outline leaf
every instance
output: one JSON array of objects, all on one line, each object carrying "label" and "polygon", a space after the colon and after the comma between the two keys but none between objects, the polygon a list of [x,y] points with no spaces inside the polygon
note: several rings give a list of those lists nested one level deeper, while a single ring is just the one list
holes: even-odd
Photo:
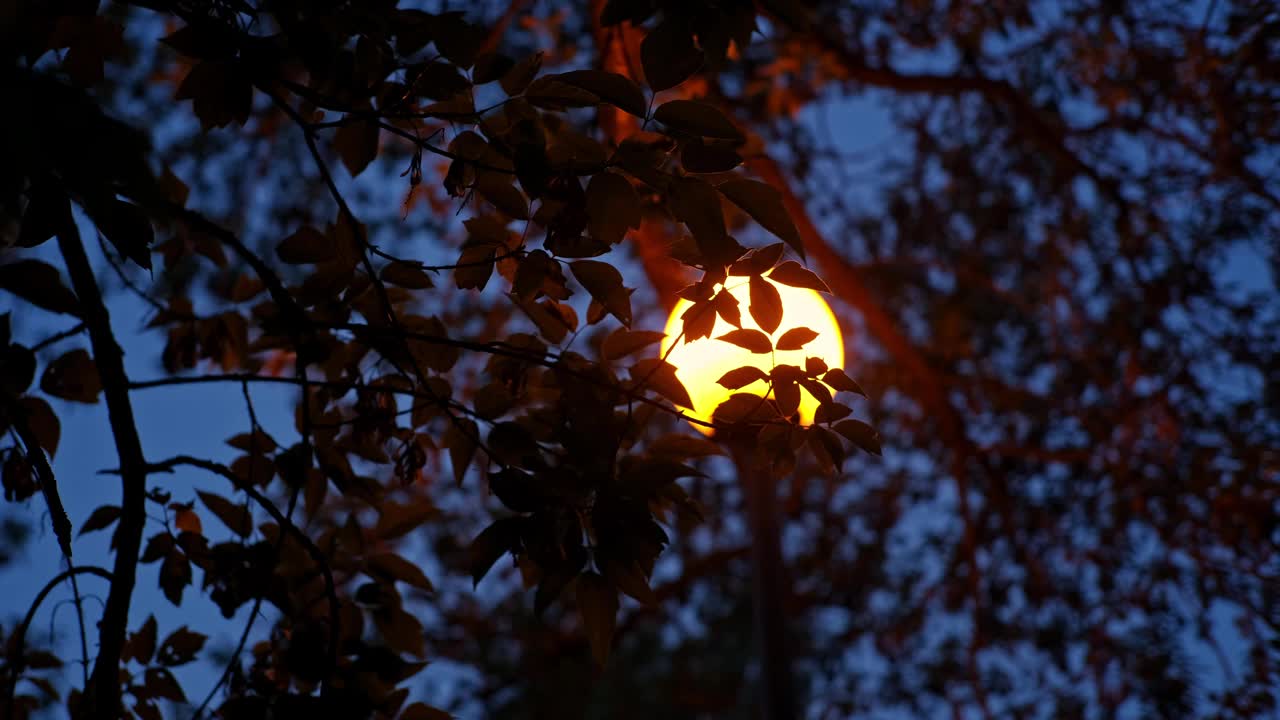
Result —
[{"label": "leaf", "polygon": [[780,295],[776,287],[759,275],[753,275],[749,281],[749,311],[752,317],[761,329],[771,335],[776,331],[783,318],[783,307]]},{"label": "leaf", "polygon": [[434,284],[430,276],[418,266],[407,262],[392,262],[380,270],[380,277],[383,281],[403,288],[419,290],[433,288]]},{"label": "leaf", "polygon": [[522,94],[536,76],[541,67],[543,59],[543,53],[539,52],[528,56],[515,63],[513,67],[501,77],[500,84],[503,90],[510,96],[516,96]]},{"label": "leaf", "polygon": [[560,111],[571,108],[590,107],[598,104],[601,100],[595,94],[579,87],[561,81],[557,75],[545,75],[534,80],[524,91],[523,96],[531,105],[547,110]]},{"label": "leaf", "polygon": [[588,229],[592,237],[601,242],[611,245],[621,242],[629,228],[638,228],[642,219],[639,199],[630,181],[618,174],[610,172],[599,172],[591,179],[586,190],[586,210],[588,217]]},{"label": "leaf", "polygon": [[828,387],[820,382],[809,378],[802,378],[798,380],[800,385],[806,389],[806,391],[821,403],[828,403],[832,401],[832,395]]},{"label": "leaf", "polygon": [[675,404],[683,407],[693,409],[692,401],[687,390],[677,377],[675,372],[676,368],[663,360],[656,358],[637,361],[630,370],[632,380],[657,392]]},{"label": "leaf", "polygon": [[671,88],[681,83],[700,69],[704,61],[703,53],[694,45],[692,34],[684,23],[665,18],[641,42],[641,62],[647,82],[655,92]]},{"label": "leaf", "polygon": [[763,370],[754,366],[745,366],[726,372],[717,382],[721,385],[731,390],[736,390],[749,385],[754,382],[769,379]]},{"label": "leaf", "polygon": [[797,411],[801,399],[799,386],[791,382],[776,382],[773,388],[775,402],[777,403],[780,414],[785,417],[789,417]]},{"label": "leaf", "polygon": [[427,497],[418,497],[404,504],[393,501],[384,501],[379,506],[379,515],[374,534],[381,540],[393,540],[401,537],[418,528],[429,519],[439,513]]},{"label": "leaf", "polygon": [[276,246],[276,253],[280,260],[289,264],[314,264],[326,262],[335,258],[337,253],[335,244],[332,238],[309,226],[302,226]]},{"label": "leaf", "polygon": [[489,525],[472,541],[469,551],[469,565],[473,581],[473,587],[477,586],[496,561],[505,554],[514,550],[519,540],[521,519],[514,517],[500,519]]},{"label": "leaf", "polygon": [[178,530],[193,533],[197,535],[202,534],[202,524],[198,515],[189,506],[178,509],[175,514],[174,525]]},{"label": "leaf", "polygon": [[562,82],[587,90],[606,102],[637,117],[644,118],[647,112],[648,104],[644,94],[640,87],[627,77],[616,73],[598,70],[579,70],[560,74],[555,77]]},{"label": "leaf", "polygon": [[713,106],[707,103],[693,100],[672,100],[661,105],[654,113],[654,119],[662,123],[669,128],[691,135],[720,139],[740,141],[746,139],[729,118]]},{"label": "leaf", "polygon": [[[175,548],[171,548],[160,567],[158,582],[166,598],[176,606],[180,606],[184,589],[192,580],[192,572],[189,559]],[[162,661],[164,648],[162,647]]]},{"label": "leaf", "polygon": [[157,623],[155,617],[151,614],[136,633],[131,633],[126,641],[122,654],[122,660],[127,661],[131,659],[136,661],[140,664],[145,665],[149,663],[155,651],[157,635]]},{"label": "leaf", "polygon": [[728,275],[735,276],[748,276],[765,274],[776,264],[783,254],[786,246],[782,243],[775,243],[766,247],[753,250],[748,254],[731,265],[728,271]]},{"label": "leaf", "polygon": [[197,495],[205,506],[226,526],[242,538],[246,538],[251,535],[253,528],[253,518],[247,506],[235,503],[217,494],[197,490]]},{"label": "leaf", "polygon": [[18,240],[19,246],[28,248],[38,246],[53,236],[60,230],[67,227],[73,220],[67,194],[52,182],[37,182],[27,191],[28,203],[23,212]]},{"label": "leaf", "polygon": [[400,720],[453,720],[454,716],[447,712],[420,702],[416,702],[404,708],[398,716]]},{"label": "leaf", "polygon": [[82,536],[87,533],[105,529],[115,522],[121,516],[121,507],[113,505],[103,505],[94,510],[82,525],[78,535]]},{"label": "leaf", "polygon": [[706,144],[697,139],[683,142],[681,152],[681,165],[687,173],[714,173],[727,172],[742,164],[743,159],[736,150],[721,144]]},{"label": "leaf", "polygon": [[714,329],[717,314],[714,303],[709,302],[697,302],[690,305],[681,316],[684,341],[689,342],[702,338],[710,336]]},{"label": "leaf", "polygon": [[205,635],[190,630],[184,625],[173,632],[163,641],[157,654],[157,661],[163,665],[171,667],[180,666],[193,661],[195,656],[203,647],[207,639]]},{"label": "leaf", "polygon": [[150,220],[139,206],[130,203],[113,199],[105,202],[88,205],[92,219],[97,227],[119,253],[141,267],[151,269],[150,247],[154,240],[154,233]]},{"label": "leaf", "polygon": [[614,360],[632,354],[649,346],[658,343],[665,337],[664,333],[653,331],[634,331],[623,328],[619,328],[606,337],[601,346],[602,357],[607,360]]},{"label": "leaf", "polygon": [[5,340],[0,342],[0,392],[15,396],[19,396],[29,388],[34,378],[36,366],[36,359],[34,353],[24,346],[16,344],[11,345]]},{"label": "leaf", "polygon": [[776,344],[777,350],[797,350],[802,348],[808,343],[817,338],[818,333],[806,327],[798,327],[787,331],[779,338]]},{"label": "leaf", "polygon": [[[805,363],[805,371],[807,375],[812,376],[822,375],[827,372],[828,367],[825,361],[820,358],[814,357],[807,357]],[[835,387],[824,375],[823,381],[832,386]]]},{"label": "leaf", "polygon": [[767,422],[775,420],[777,416],[772,404],[757,395],[746,393],[737,393],[732,395],[714,410],[713,417],[713,422],[733,424],[748,422]]},{"label": "leaf", "polygon": [[576,592],[578,607],[582,617],[583,624],[596,664],[602,667],[606,664],[610,651],[619,603],[616,589],[600,575],[594,572],[588,572],[578,576]]},{"label": "leaf", "polygon": [[718,185],[717,189],[764,228],[784,241],[803,258],[805,254],[802,240],[791,217],[785,209],[778,191],[766,183],[748,179],[734,179]]},{"label": "leaf", "polygon": [[[358,176],[376,157],[378,150],[380,131],[378,124],[370,119],[356,119],[339,127],[334,139],[334,147],[347,170],[352,177]],[[350,119],[349,115],[344,119]]]},{"label": "leaf", "polygon": [[814,422],[826,424],[839,420],[848,416],[852,412],[850,408],[842,404],[833,402],[825,402],[820,405],[815,414]]},{"label": "leaf", "polygon": [[423,571],[416,565],[394,553],[382,553],[372,557],[369,561],[370,569],[382,574],[390,579],[403,582],[411,586],[428,592],[433,591],[433,586]]},{"label": "leaf", "polygon": [[522,192],[512,184],[509,176],[495,172],[482,170],[477,177],[475,188],[487,201],[504,214],[515,219],[529,219],[528,201]]},{"label": "leaf", "polygon": [[42,391],[52,396],[67,400],[91,404],[96,402],[102,388],[96,365],[87,351],[83,349],[75,349],[62,355],[47,366],[41,380],[40,386]]},{"label": "leaf", "polygon": [[51,459],[55,454],[59,443],[60,433],[60,423],[49,404],[41,398],[29,396],[25,396],[18,401],[25,415],[28,424],[40,445]]},{"label": "leaf", "polygon": [[0,265],[0,288],[8,291],[34,305],[46,310],[75,316],[79,314],[79,302],[75,295],[63,284],[60,274],[53,266],[38,260],[21,260],[16,262]]},{"label": "leaf", "polygon": [[731,325],[738,328],[741,328],[741,313],[738,300],[728,290],[722,290],[712,299],[712,303],[715,308],[718,315]]},{"label": "leaf", "polygon": [[734,344],[756,354],[764,354],[769,353],[774,349],[767,335],[758,330],[752,329],[737,329],[720,336],[716,339]]},{"label": "leaf", "polygon": [[684,433],[669,433],[660,437],[649,445],[649,452],[654,455],[682,459],[697,458],[724,454],[724,450],[716,443],[699,436],[695,436]]},{"label": "leaf", "polygon": [[864,451],[878,456],[882,454],[881,438],[878,432],[870,425],[862,421],[845,419],[834,424],[833,429],[848,439]]},{"label": "leaf", "polygon": [[466,418],[457,418],[446,431],[442,442],[444,446],[448,448],[456,484],[460,487],[477,449],[478,428],[474,422]]},{"label": "leaf", "polygon": [[834,389],[838,391],[852,392],[866,397],[866,394],[857,382],[848,376],[842,369],[835,368],[825,372],[822,377],[822,381]]},{"label": "leaf", "polygon": [[777,266],[768,275],[769,279],[775,282],[794,287],[806,288],[825,293],[831,292],[828,286],[815,274],[794,261],[786,261]]},{"label": "leaf", "polygon": [[579,260],[569,264],[574,276],[588,292],[625,326],[629,327],[632,320],[630,298],[630,293],[623,285],[623,279],[620,272],[613,266],[605,262],[590,260]]},{"label": "leaf", "polygon": [[719,196],[710,184],[700,179],[686,176],[674,179],[668,189],[670,206],[674,216],[688,227],[701,253],[709,264],[727,265],[741,255],[741,248],[727,233]]},{"label": "leaf", "polygon": [[186,697],[176,679],[168,669],[159,667],[148,667],[145,672],[145,690],[153,698],[162,698],[181,703],[186,701]]}]

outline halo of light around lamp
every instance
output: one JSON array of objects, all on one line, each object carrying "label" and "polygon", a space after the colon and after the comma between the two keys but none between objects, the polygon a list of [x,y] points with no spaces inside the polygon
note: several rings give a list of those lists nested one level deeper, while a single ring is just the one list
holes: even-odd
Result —
[{"label": "halo of light around lamp", "polygon": [[[729,390],[716,382],[728,371],[745,366],[756,366],[768,374],[774,365],[790,364],[803,368],[807,357],[820,358],[833,368],[844,367],[844,348],[840,327],[830,306],[817,291],[770,282],[778,290],[783,308],[782,322],[770,338],[774,343],[787,331],[799,327],[807,327],[819,335],[799,350],[776,351],[772,354],[757,354],[716,338],[736,328],[718,316],[711,337],[687,342],[681,336],[683,328],[681,316],[693,304],[682,298],[672,311],[665,329],[666,336],[661,345],[661,352],[676,369],[676,376],[688,391],[693,403],[692,411],[686,414],[709,423],[716,408],[733,394],[746,393],[764,395],[769,386],[762,380],[739,389]],[[749,291],[747,277],[728,278],[728,290],[739,303],[742,327],[762,331],[749,313]],[[803,424],[811,423],[819,402],[802,389],[798,413]],[[695,425],[703,433],[710,434],[711,428]]]}]

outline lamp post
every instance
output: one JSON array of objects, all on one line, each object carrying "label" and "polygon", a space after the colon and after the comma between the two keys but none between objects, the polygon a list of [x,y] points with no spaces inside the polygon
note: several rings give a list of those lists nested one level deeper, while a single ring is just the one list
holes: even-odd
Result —
[{"label": "lamp post", "polygon": [[[785,364],[804,367],[806,358],[818,357],[831,367],[843,367],[844,355],[841,332],[832,310],[818,292],[765,280],[778,291],[783,310],[783,322],[771,333],[764,332],[747,311],[741,313],[741,328],[763,331],[772,342],[792,328],[806,326],[818,335],[801,349],[755,353],[717,338],[736,328],[719,316],[710,337],[684,341],[682,316],[692,303],[682,299],[672,311],[661,350],[692,399],[692,417],[709,422],[717,407],[735,393],[751,393],[763,396],[771,391],[763,379],[732,391],[716,382],[730,370],[753,365],[768,375],[775,366]],[[798,712],[792,680],[791,659],[786,630],[786,598],[790,587],[781,551],[781,522],[777,507],[777,492],[770,474],[753,459],[755,432],[728,432],[715,435],[728,448],[744,492],[752,547],[754,620],[763,698],[761,706],[763,720],[791,720]],[[748,282],[729,277],[727,288],[743,309],[749,307]],[[804,393],[797,410],[801,423],[812,423],[819,401]],[[704,425],[693,426],[706,435],[714,432]]]}]

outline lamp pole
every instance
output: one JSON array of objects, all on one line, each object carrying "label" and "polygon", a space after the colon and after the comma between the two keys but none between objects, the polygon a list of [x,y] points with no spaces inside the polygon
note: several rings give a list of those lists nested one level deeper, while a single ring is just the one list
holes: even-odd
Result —
[{"label": "lamp pole", "polygon": [[796,715],[796,705],[791,668],[791,657],[786,628],[786,599],[790,586],[781,552],[781,527],[773,478],[752,456],[754,437],[730,437],[727,442],[743,490],[751,539],[754,626],[758,656],[762,701],[760,705],[762,720],[792,720]]}]

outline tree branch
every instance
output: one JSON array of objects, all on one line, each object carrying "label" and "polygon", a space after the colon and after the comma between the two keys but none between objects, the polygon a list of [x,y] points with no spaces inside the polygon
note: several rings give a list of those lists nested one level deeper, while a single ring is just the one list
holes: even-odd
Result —
[{"label": "tree branch", "polygon": [[74,221],[69,219],[58,233],[58,245],[67,267],[73,289],[80,301],[81,314],[88,329],[95,362],[101,379],[110,422],[120,462],[122,485],[121,515],[115,535],[116,553],[112,581],[100,623],[99,650],[89,684],[77,714],[82,717],[117,718],[121,707],[120,664],[145,521],[146,483],[146,464],[129,395],[129,384],[123,361],[123,353],[112,331],[109,316]]}]

